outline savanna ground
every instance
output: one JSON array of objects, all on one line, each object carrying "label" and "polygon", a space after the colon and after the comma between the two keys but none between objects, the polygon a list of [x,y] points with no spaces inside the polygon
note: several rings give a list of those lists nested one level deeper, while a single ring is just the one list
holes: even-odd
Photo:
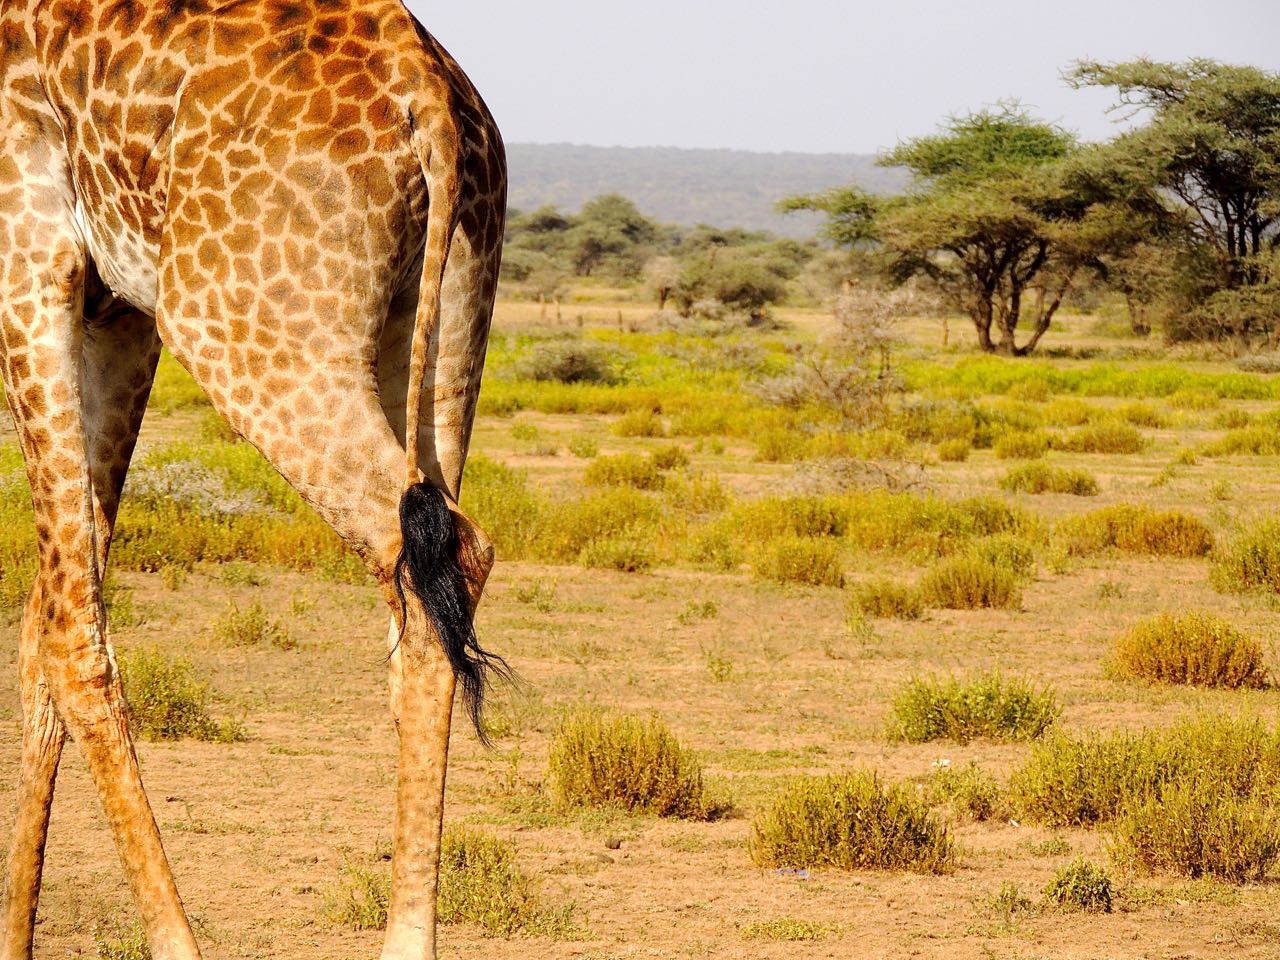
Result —
[{"label": "savanna ground", "polygon": [[[982,822],[944,804],[935,811],[960,846],[953,873],[761,869],[746,849],[753,819],[795,776],[871,769],[928,797],[938,770],[971,763],[1001,783],[1026,760],[1032,745],[994,741],[903,743],[887,733],[894,695],[910,677],[970,676],[991,669],[1054,691],[1066,732],[1165,727],[1204,712],[1280,719],[1275,690],[1211,690],[1118,680],[1107,666],[1120,633],[1164,611],[1211,610],[1262,641],[1271,665],[1280,614],[1267,594],[1220,592],[1209,582],[1214,556],[1151,555],[1150,545],[1094,543],[1061,520],[1121,503],[1179,511],[1206,523],[1220,551],[1273,513],[1280,482],[1280,382],[1204,355],[1167,355],[1159,344],[1113,336],[1092,317],[1065,316],[1046,359],[1007,362],[974,356],[957,321],[944,349],[938,320],[911,321],[897,359],[907,390],[878,429],[853,437],[823,407],[773,407],[752,391],[831,331],[826,313],[784,310],[785,329],[707,337],[654,330],[646,307],[608,302],[606,292],[546,321],[531,304],[500,303],[464,501],[499,540],[500,558],[477,619],[482,639],[518,670],[522,685],[495,691],[487,751],[458,718],[451,756],[447,819],[508,839],[548,909],[572,905],[571,921],[550,934],[493,937],[467,923],[442,928],[443,956],[605,958],[674,957],[1280,957],[1280,886],[1146,873],[1116,857],[1107,827],[1050,828],[1010,807]],[[238,740],[140,741],[141,764],[180,886],[208,957],[365,958],[376,954],[382,934],[327,919],[324,901],[349,866],[386,871],[397,751],[387,712],[383,641],[388,615],[374,589],[243,445],[231,445],[169,357],[138,450],[135,507],[121,518],[112,596],[114,642],[126,652],[152,647],[187,657],[209,687],[211,713],[243,724]],[[702,762],[710,791],[732,810],[707,822],[558,807],[545,787],[549,746],[563,712],[585,705],[660,716]],[[133,911],[84,763],[69,746],[58,783],[36,952],[128,956],[112,925]],[[857,585],[882,577],[913,585],[937,562],[999,538],[1033,558],[1014,609],[928,609],[918,621],[850,614]],[[11,680],[0,686],[0,809],[10,818],[19,749],[16,650],[27,520],[19,497],[9,496],[0,651]],[[1035,462],[1085,470],[1098,482],[1096,496],[1002,491],[999,479],[1028,460],[998,458],[992,448],[1008,433],[1055,447]],[[1084,855],[1113,877],[1114,911],[1082,914],[1043,906],[1040,893],[1056,870]],[[609,366],[611,383],[567,384],[529,379],[541,343],[581,335]],[[1136,453],[1091,453],[1063,449],[1091,423],[1130,424],[1142,441]],[[234,632],[226,613],[258,603],[279,629]],[[19,488],[11,431],[0,435],[0,478]],[[1002,911],[995,899],[1010,883],[1031,905]],[[946,441],[971,449],[963,462],[939,458]]]}]

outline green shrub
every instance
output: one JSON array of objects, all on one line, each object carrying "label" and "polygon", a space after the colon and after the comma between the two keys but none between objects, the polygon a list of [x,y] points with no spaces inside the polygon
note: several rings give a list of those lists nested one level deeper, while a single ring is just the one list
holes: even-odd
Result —
[{"label": "green shrub", "polygon": [[873,772],[799,778],[790,784],[767,810],[762,811],[752,822],[749,850],[754,863],[767,868],[907,869],[922,873],[948,873],[954,866],[955,848],[945,827],[931,813],[913,789],[897,784],[883,784]]},{"label": "green shrub", "polygon": [[931,606],[947,609],[973,609],[986,608],[1021,609],[1022,595],[1017,576],[1012,571],[975,556],[959,556],[940,562],[930,569],[921,580],[920,589],[926,603]]},{"label": "green shrub", "polygon": [[1001,569],[1007,570],[1019,578],[1029,578],[1034,574],[1036,566],[1036,550],[1034,544],[1025,538],[1015,534],[998,534],[975,540],[967,551],[968,555]]},{"label": "green shrub", "polygon": [[1205,410],[1217,407],[1220,402],[1219,395],[1207,389],[1185,388],[1175,392],[1168,397],[1168,402],[1170,406],[1181,409],[1194,410]]},{"label": "green shrub", "polygon": [[569,452],[580,459],[590,459],[596,457],[599,452],[599,443],[595,438],[587,435],[579,435],[570,439],[567,445]]},{"label": "green shrub", "polygon": [[1032,494],[1059,493],[1080,496],[1095,496],[1098,492],[1097,480],[1087,471],[1082,469],[1056,467],[1039,462],[1033,462],[1011,469],[1000,481],[1000,487],[1011,492],[1024,492]]},{"label": "green shrub", "polygon": [[387,924],[390,894],[390,878],[387,873],[348,862],[344,865],[342,879],[324,892],[320,913],[330,922],[354,930],[384,930]]},{"label": "green shrub", "polygon": [[895,695],[889,727],[890,736],[916,743],[944,739],[964,744],[977,737],[1009,741],[1024,741],[1038,739],[1056,720],[1060,711],[1052,690],[1038,690],[1025,680],[1007,679],[996,671],[965,680],[950,678],[944,680],[915,678],[908,681]]},{"label": "green shrub", "polygon": [[1066,518],[1059,523],[1056,532],[1063,541],[1068,553],[1075,556],[1087,555],[1113,547],[1131,553],[1192,558],[1204,556],[1212,549],[1214,540],[1212,532],[1205,523],[1197,518],[1176,511],[1160,512],[1143,505],[1119,504],[1085,514]]},{"label": "green shrub", "polygon": [[1280,433],[1272,426],[1256,426],[1231,430],[1224,435],[1201,448],[1201,452],[1207,456],[1224,456],[1237,455],[1270,456],[1280,455]]},{"label": "green shrub", "polygon": [[843,586],[844,580],[840,559],[839,545],[829,539],[797,536],[781,536],[769,541],[754,551],[751,560],[753,572],[761,578],[779,583],[795,583],[816,586]]},{"label": "green shrub", "polygon": [[1112,908],[1112,883],[1105,871],[1084,859],[1079,859],[1057,871],[1044,890],[1045,899],[1051,904],[1063,909],[1088,912],[1110,912]]},{"label": "green shrub", "polygon": [[1237,408],[1228,408],[1215,414],[1212,420],[1212,426],[1218,429],[1229,430],[1237,430],[1249,426],[1252,421],[1252,417],[1247,411]]},{"label": "green shrub", "polygon": [[1280,593],[1280,520],[1264,519],[1238,532],[1226,546],[1215,552],[1210,568],[1210,582],[1219,592],[1239,592],[1260,591]]},{"label": "green shrub", "polygon": [[554,910],[544,907],[532,881],[517,865],[514,846],[509,842],[479,831],[459,829],[445,831],[442,843],[438,908],[440,922],[444,924],[469,923],[480,926],[487,936],[510,937],[518,933],[571,938],[577,932],[572,904]]},{"label": "green shrub", "polygon": [[553,798],[564,807],[591,806],[615,807],[656,816],[700,820],[708,819],[720,811],[706,795],[699,760],[676,740],[664,723],[655,717],[640,717],[594,712],[578,712],[562,719],[549,750],[549,780]]},{"label": "green shrub", "polygon": [[1280,782],[1280,732],[1269,730],[1256,720],[1236,720],[1211,716],[1184,721],[1165,731],[1154,732],[1069,735],[1056,733],[1035,744],[1023,766],[1014,772],[1010,782],[1010,795],[1025,818],[1058,827],[1112,822],[1129,806],[1159,799],[1170,784],[1198,779],[1220,798],[1270,794]]},{"label": "green shrub", "polygon": [[1135,402],[1122,405],[1116,410],[1116,414],[1123,420],[1135,426],[1150,428],[1163,428],[1166,424],[1166,418],[1154,407],[1147,403]]},{"label": "green shrub", "polygon": [[924,613],[924,604],[919,590],[913,586],[899,583],[887,578],[878,578],[854,585],[851,595],[851,605],[860,612],[872,617],[911,620],[920,619]]},{"label": "green shrub", "polygon": [[554,503],[540,517],[537,541],[530,547],[532,555],[542,559],[564,562],[577,562],[585,547],[594,542],[616,538],[646,545],[653,544],[656,536],[654,529],[660,514],[657,502],[644,493],[629,487],[617,487],[594,492],[578,499]]},{"label": "green shrub", "polygon": [[653,462],[659,470],[671,470],[687,466],[690,461],[687,451],[682,447],[676,444],[666,444],[652,451],[650,455]]},{"label": "green shrub", "polygon": [[466,463],[460,506],[493,540],[499,559],[519,559],[525,557],[539,538],[542,516],[542,503],[529,489],[526,473],[481,456],[471,456]]},{"label": "green shrub", "polygon": [[996,440],[993,446],[993,452],[998,459],[1037,459],[1044,456],[1049,448],[1049,441],[1047,436],[1039,432],[1019,431],[1004,434]]},{"label": "green shrub", "polygon": [[1274,795],[1222,796],[1214,784],[1195,777],[1166,784],[1159,795],[1129,805],[1114,828],[1114,852],[1119,862],[1151,872],[1171,872],[1194,878],[1209,876],[1236,883],[1261,882],[1272,877],[1280,860],[1280,815]]},{"label": "green shrub", "polygon": [[931,804],[950,806],[959,814],[976,821],[986,821],[1000,815],[1004,808],[1003,790],[998,782],[979,768],[976,763],[971,762],[968,766],[960,770],[945,766],[936,771],[928,783],[928,791]]},{"label": "green shrub", "polygon": [[224,615],[213,623],[212,628],[214,639],[229,646],[270,646],[284,651],[297,648],[297,642],[283,625],[269,617],[259,601],[254,601],[247,610],[242,610],[233,603],[229,605]]},{"label": "green shrub", "polygon": [[611,456],[601,456],[588,463],[583,478],[588,485],[597,486],[631,487],[640,490],[656,490],[662,486],[663,478],[653,458],[630,452]]},{"label": "green shrub", "polygon": [[1131,454],[1140,452],[1146,446],[1146,441],[1138,430],[1128,423],[1111,420],[1105,420],[1081,427],[1068,434],[1061,442],[1062,449],[1079,453],[1114,454]]},{"label": "green shrub", "polygon": [[91,931],[98,960],[152,960],[152,954],[141,922],[114,919],[106,922],[93,922]]},{"label": "green shrub", "polygon": [[1224,620],[1210,614],[1190,613],[1177,616],[1166,613],[1140,623],[1119,638],[1115,653],[1116,668],[1124,675],[1149,682],[1232,688],[1266,686],[1267,676],[1262,647],[1256,640],[1241,633]]},{"label": "green shrub", "polygon": [[755,437],[756,446],[755,461],[765,463],[790,463],[802,459],[805,455],[808,438],[798,430],[785,428],[765,429]]},{"label": "green shrub", "polygon": [[548,340],[535,346],[531,353],[515,366],[514,372],[521,379],[540,381],[550,381],[566,384],[608,384],[617,381],[608,354],[599,345],[587,343],[577,339]]},{"label": "green shrub", "polygon": [[963,439],[952,439],[941,442],[938,446],[938,455],[940,460],[944,462],[964,462],[968,460],[971,450],[970,441]]},{"label": "green shrub", "polygon": [[1074,398],[1058,398],[1049,403],[1044,410],[1044,416],[1046,423],[1063,427],[1081,426],[1091,421],[1095,415],[1095,409],[1084,401]]},{"label": "green shrub", "polygon": [[1005,393],[1010,399],[1022,401],[1037,402],[1044,402],[1049,400],[1052,394],[1051,386],[1044,380],[1037,378],[1029,378],[1011,384]]},{"label": "green shrub", "polygon": [[664,437],[666,432],[661,419],[652,409],[646,408],[632,409],[621,416],[613,425],[613,432],[617,435],[623,437],[638,437],[649,438]]},{"label": "green shrub", "polygon": [[616,535],[592,539],[583,546],[578,557],[578,562],[587,567],[609,569],[630,573],[640,573],[648,571],[655,563],[655,554],[650,539],[638,536]]},{"label": "green shrub", "polygon": [[120,673],[126,696],[130,726],[135,735],[151,740],[175,740],[187,738],[228,743],[244,739],[243,726],[237,721],[216,721],[207,713],[208,685],[196,680],[192,663],[184,658],[167,659],[158,649],[145,647],[120,653],[118,660]]}]

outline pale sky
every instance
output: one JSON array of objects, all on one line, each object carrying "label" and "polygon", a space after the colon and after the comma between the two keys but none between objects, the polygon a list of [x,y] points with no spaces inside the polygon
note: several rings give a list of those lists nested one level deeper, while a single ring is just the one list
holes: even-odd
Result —
[{"label": "pale sky", "polygon": [[407,0],[409,7],[460,62],[485,97],[509,142],[732,148],[767,151],[872,152],[905,137],[931,132],[941,118],[1011,97],[1090,140],[1114,133],[1107,92],[1069,90],[1059,75],[1075,58],[1124,59],[1145,55],[1164,60],[1202,56],[1280,71],[1280,0],[921,0],[852,1],[786,0],[766,4],[744,0],[449,0]]}]

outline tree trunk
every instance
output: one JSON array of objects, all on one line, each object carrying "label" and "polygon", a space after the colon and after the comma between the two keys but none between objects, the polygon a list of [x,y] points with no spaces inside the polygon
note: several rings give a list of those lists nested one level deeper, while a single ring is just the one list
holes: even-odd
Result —
[{"label": "tree trunk", "polygon": [[980,349],[985,352],[990,353],[995,352],[995,346],[991,339],[991,330],[993,309],[990,298],[985,298],[978,301],[975,308],[971,313],[971,318],[976,330]]}]

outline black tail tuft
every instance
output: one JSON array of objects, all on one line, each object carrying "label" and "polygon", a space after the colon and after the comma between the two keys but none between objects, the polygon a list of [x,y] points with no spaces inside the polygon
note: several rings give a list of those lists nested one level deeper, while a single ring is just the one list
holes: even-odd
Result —
[{"label": "black tail tuft", "polygon": [[407,612],[405,593],[406,586],[417,597],[434,626],[460,686],[464,705],[481,741],[489,745],[481,722],[484,697],[492,677],[510,678],[510,670],[502,658],[481,648],[474,631],[466,570],[462,561],[475,544],[460,535],[458,525],[442,491],[426,483],[415,483],[404,492],[400,507],[402,549],[395,566],[395,582],[402,608]]}]

